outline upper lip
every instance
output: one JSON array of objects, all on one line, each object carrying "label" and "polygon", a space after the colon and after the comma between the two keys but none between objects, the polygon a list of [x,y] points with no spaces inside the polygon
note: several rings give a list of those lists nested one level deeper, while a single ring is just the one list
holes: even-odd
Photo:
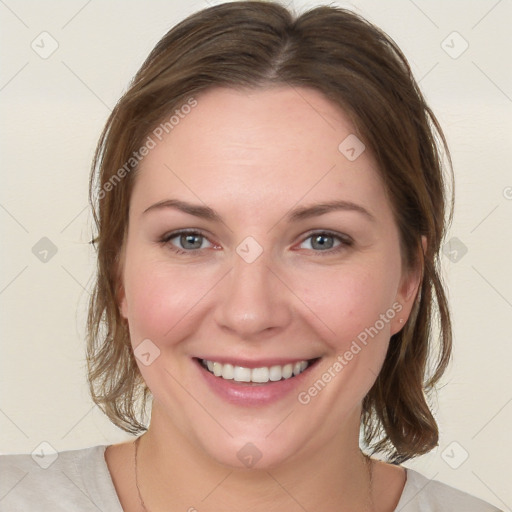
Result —
[{"label": "upper lip", "polygon": [[287,364],[293,364],[302,361],[310,361],[314,359],[318,359],[318,357],[312,358],[305,357],[303,358],[286,358],[282,357],[278,358],[269,358],[254,360],[220,356],[203,356],[196,359],[217,362],[223,364],[230,364],[234,366],[238,366],[248,368],[255,368],[277,366],[283,366]]}]

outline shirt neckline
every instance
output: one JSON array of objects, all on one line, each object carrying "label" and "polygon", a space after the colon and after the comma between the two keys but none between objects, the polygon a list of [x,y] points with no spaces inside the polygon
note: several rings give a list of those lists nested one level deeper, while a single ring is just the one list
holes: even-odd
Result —
[{"label": "shirt neckline", "polygon": [[[111,445],[98,445],[93,455],[97,456],[100,460],[100,471],[96,471],[97,465],[91,465],[91,470],[88,475],[84,475],[87,487],[94,491],[94,497],[100,500],[102,506],[106,510],[112,510],[112,507],[116,507],[118,510],[112,512],[124,512],[113,481],[112,476],[108,467],[105,457],[106,448]],[[413,482],[417,472],[408,468],[401,466],[405,471],[406,480],[396,507],[395,506],[394,512],[399,510],[413,498],[408,497],[413,493]],[[99,492],[99,488],[106,480],[108,488],[108,496],[104,496]]]}]

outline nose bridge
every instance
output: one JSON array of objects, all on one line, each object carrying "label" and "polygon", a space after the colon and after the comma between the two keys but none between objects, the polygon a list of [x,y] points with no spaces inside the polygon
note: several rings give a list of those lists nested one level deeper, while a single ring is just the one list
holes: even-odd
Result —
[{"label": "nose bridge", "polygon": [[219,325],[232,331],[241,337],[248,338],[266,330],[285,327],[290,319],[290,299],[285,286],[276,276],[269,252],[259,250],[260,254],[256,256],[255,247],[250,240],[241,243],[233,255],[232,268],[222,289],[222,296],[218,303],[216,318]]}]

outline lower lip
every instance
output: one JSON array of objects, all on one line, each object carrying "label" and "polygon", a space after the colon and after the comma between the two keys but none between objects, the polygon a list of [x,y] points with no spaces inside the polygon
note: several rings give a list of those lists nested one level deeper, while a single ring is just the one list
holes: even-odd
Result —
[{"label": "lower lip", "polygon": [[318,361],[314,362],[300,374],[291,378],[274,382],[270,381],[264,384],[256,384],[223,379],[215,376],[202,366],[201,362],[194,358],[194,361],[210,389],[224,400],[235,405],[246,406],[264,406],[278,401],[302,386],[309,373],[310,369],[316,365]]}]

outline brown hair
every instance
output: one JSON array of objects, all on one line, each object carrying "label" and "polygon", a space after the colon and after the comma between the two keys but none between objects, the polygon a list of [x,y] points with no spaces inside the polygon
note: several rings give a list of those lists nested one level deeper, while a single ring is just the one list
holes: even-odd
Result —
[{"label": "brown hair", "polygon": [[[445,153],[451,172],[451,163],[444,136],[435,117],[425,102],[402,52],[386,34],[353,12],[336,7],[321,6],[296,16],[278,3],[250,1],[227,3],[208,8],[190,16],[170,30],[155,47],[110,115],[97,146],[90,181],[90,198],[97,230],[98,273],[89,309],[87,358],[89,382],[93,400],[118,427],[135,434],[147,429],[140,418],[150,392],[142,379],[131,348],[127,326],[120,313],[117,301],[120,253],[125,241],[130,198],[137,170],[134,156],[153,129],[174,111],[201,91],[217,86],[237,88],[262,88],[277,85],[315,88],[344,110],[356,127],[358,136],[372,152],[379,166],[399,230],[404,265],[422,269],[421,284],[412,313],[403,329],[392,337],[382,370],[363,403],[362,423],[367,444],[373,452],[381,451],[393,462],[400,462],[431,450],[438,443],[438,427],[425,398],[445,370],[451,353],[451,327],[448,307],[439,272],[439,251],[452,210],[445,212],[446,196],[442,167],[442,149]],[[425,252],[420,244],[423,235],[428,241]]]}]

